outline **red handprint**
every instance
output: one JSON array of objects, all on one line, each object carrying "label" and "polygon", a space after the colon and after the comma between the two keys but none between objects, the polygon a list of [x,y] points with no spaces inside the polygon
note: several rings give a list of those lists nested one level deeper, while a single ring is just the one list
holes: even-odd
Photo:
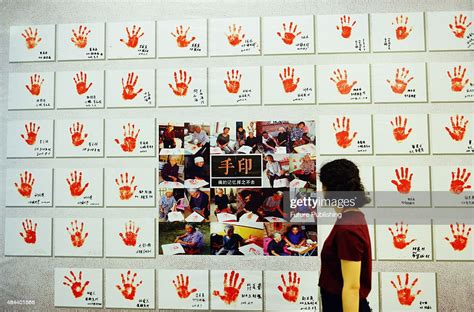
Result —
[{"label": "red handprint", "polygon": [[23,224],[24,233],[22,232],[19,233],[20,235],[24,239],[25,243],[30,244],[35,244],[36,242],[37,237],[36,235],[37,223],[34,224],[34,227],[31,219],[25,219],[25,221],[21,223]]},{"label": "red handprint", "polygon": [[36,27],[34,33],[31,27],[28,27],[28,29],[25,29],[23,33],[21,34],[23,38],[25,38],[26,45],[28,49],[32,49],[36,47],[38,44],[38,43],[42,41],[42,38],[39,37],[38,34],[37,28]]},{"label": "red handprint", "polygon": [[229,281],[228,279],[228,275],[227,271],[224,275],[224,291],[221,295],[220,291],[216,290],[213,291],[213,295],[218,297],[227,304],[230,304],[236,302],[239,295],[241,289],[245,281],[242,277],[240,283],[237,287],[239,277],[239,273],[231,270]]},{"label": "red handprint", "polygon": [[405,225],[405,229],[404,226],[403,221],[399,224],[397,221],[395,224],[395,233],[390,226],[388,229],[390,232],[393,238],[393,244],[395,248],[400,249],[404,249],[409,245],[415,241],[417,239],[413,239],[409,241],[405,240],[408,232],[408,225]]},{"label": "red handprint", "polygon": [[392,25],[396,25],[396,27],[397,27],[395,31],[397,40],[403,40],[407,38],[413,29],[413,27],[407,28],[408,20],[408,16],[405,16],[401,15],[396,17],[395,22],[392,23]]},{"label": "red handprint", "polygon": [[393,92],[397,94],[403,94],[406,89],[409,82],[415,78],[411,77],[407,79],[409,72],[409,70],[404,67],[401,70],[397,67],[394,84],[393,85],[389,79],[386,80],[387,82],[390,86]]},{"label": "red handprint", "polygon": [[81,48],[85,48],[87,45],[87,37],[91,32],[92,31],[85,26],[81,25],[80,25],[78,30],[76,33],[76,29],[72,29],[73,36],[71,40],[75,45],[76,47]]},{"label": "red handprint", "polygon": [[350,118],[345,119],[347,118],[344,115],[340,124],[340,120],[337,116],[335,124],[333,121],[333,128],[334,128],[337,145],[343,148],[346,148],[350,146],[353,140],[357,134],[357,132],[354,132],[351,137],[349,132],[350,130]]},{"label": "red handprint", "polygon": [[228,92],[233,94],[238,93],[240,86],[240,81],[242,77],[238,70],[236,70],[232,69],[231,74],[228,70],[227,73],[227,79],[229,80],[224,80],[225,85]]},{"label": "red handprint", "polygon": [[401,117],[400,115],[395,117],[395,122],[391,121],[390,122],[393,128],[393,135],[395,139],[397,142],[401,142],[405,140],[410,134],[412,132],[412,128],[408,129],[408,131],[406,131],[407,122],[407,118],[404,119],[403,124],[402,123],[402,115]]},{"label": "red handprint", "polygon": [[134,92],[134,89],[137,83],[138,79],[138,75],[137,75],[133,72],[129,73],[128,74],[127,81],[125,85],[123,77],[122,79],[122,89],[123,87],[122,98],[125,100],[131,100],[135,98],[139,93],[143,91],[142,87],[136,92]]},{"label": "red handprint", "polygon": [[75,122],[69,129],[71,136],[72,144],[75,146],[79,146],[83,144],[85,140],[88,136],[87,132],[83,134],[83,131],[84,125],[78,122]]},{"label": "red handprint", "polygon": [[296,90],[298,84],[300,80],[299,76],[295,82],[294,78],[294,74],[295,70],[294,68],[286,67],[288,68],[284,68],[284,72],[279,74],[279,76],[283,84],[283,87],[286,93],[290,93]]},{"label": "red handprint", "polygon": [[124,139],[122,144],[118,139],[115,139],[115,142],[120,145],[123,151],[126,152],[133,152],[136,147],[136,141],[140,131],[139,127],[135,133],[135,125],[133,124],[128,123],[126,128],[125,124],[123,127],[124,134],[123,132]]},{"label": "red handprint", "polygon": [[25,141],[28,145],[34,145],[36,141],[37,135],[40,129],[40,128],[39,124],[37,127],[36,123],[30,122],[29,124],[25,124],[25,128],[27,133],[26,136],[23,134],[20,135]]},{"label": "red handprint", "polygon": [[87,87],[87,74],[81,71],[80,73],[76,73],[76,75],[73,79],[76,85],[76,90],[79,96],[87,92],[92,85],[92,83],[91,81]]},{"label": "red handprint", "polygon": [[330,80],[334,82],[340,94],[347,94],[351,91],[353,86],[358,82],[353,80],[352,84],[348,84],[347,78],[348,79],[347,71],[345,68],[342,75],[340,69],[337,69],[337,71],[333,71],[334,77],[330,77]]},{"label": "red handprint", "polygon": [[290,22],[288,29],[287,28],[285,23],[283,23],[283,35],[279,32],[277,32],[277,35],[281,38],[284,43],[288,45],[292,45],[294,41],[295,38],[301,34],[301,31],[297,32],[297,23],[293,24],[293,22]]},{"label": "red handprint", "polygon": [[41,91],[41,87],[44,81],[39,74],[35,74],[30,76],[30,85],[25,85],[25,86],[30,93],[34,96],[39,96]]},{"label": "red handprint", "polygon": [[451,232],[454,239],[452,242],[448,237],[445,237],[445,240],[449,242],[454,250],[457,251],[461,251],[465,249],[467,245],[468,240],[468,236],[469,236],[471,231],[471,227],[468,228],[466,233],[466,227],[464,223],[462,224],[462,228],[460,228],[460,224],[456,222],[456,228],[455,230],[453,224],[450,224]]},{"label": "red handprint", "polygon": [[452,76],[450,71],[447,71],[448,77],[450,78],[451,82],[451,90],[454,92],[458,92],[462,91],[464,87],[469,81],[469,79],[466,79],[463,84],[463,81],[464,77],[467,70],[465,67],[463,71],[461,65],[457,66],[459,67],[454,67],[453,71],[453,75]]},{"label": "red handprint", "polygon": [[127,40],[123,39],[120,39],[120,42],[123,42],[127,47],[132,48],[136,48],[138,44],[139,38],[140,38],[144,35],[144,31],[140,33],[141,29],[141,27],[136,28],[138,27],[135,25],[134,24],[132,30],[131,34],[128,27],[126,27],[127,36],[128,38]]},{"label": "red handprint", "polygon": [[63,276],[67,281],[63,282],[63,285],[70,287],[73,294],[75,298],[79,298],[83,296],[85,289],[89,284],[91,282],[87,281],[83,284],[82,283],[82,271],[79,272],[79,278],[77,279],[73,271],[69,272],[72,277],[72,279],[67,276]]},{"label": "red handprint", "polygon": [[452,130],[447,127],[445,127],[446,130],[454,141],[462,141],[464,137],[469,120],[466,119],[464,122],[464,116],[459,117],[459,115],[456,115],[456,120],[455,122],[453,116],[450,117],[451,122]]},{"label": "red handprint", "polygon": [[197,291],[196,287],[190,290],[189,289],[189,276],[186,276],[186,280],[182,274],[176,276],[176,280],[177,281],[173,280],[173,284],[176,290],[178,297],[183,299],[187,298],[193,293]]},{"label": "red handprint", "polygon": [[134,285],[136,276],[137,278],[137,273],[135,272],[132,277],[131,275],[131,271],[129,270],[128,269],[126,279],[123,273],[121,273],[122,282],[122,286],[120,285],[116,285],[117,289],[122,292],[121,293],[125,299],[132,300],[134,299],[136,294],[137,288],[141,285],[143,281],[138,282],[140,283],[135,284]]},{"label": "red handprint", "polygon": [[188,27],[184,32],[184,29],[182,25],[176,27],[176,33],[171,33],[172,36],[176,38],[177,45],[181,48],[186,47],[193,41],[197,38],[193,36],[190,40],[188,40],[186,38],[188,33],[190,29],[189,25]]},{"label": "red handprint", "polygon": [[236,27],[236,24],[233,24],[233,26],[229,25],[229,34],[225,34],[227,38],[230,45],[235,46],[239,45],[245,37],[245,34],[241,34],[242,26]]},{"label": "red handprint", "polygon": [[408,286],[409,282],[409,275],[410,274],[406,273],[405,283],[402,287],[401,279],[400,275],[397,274],[398,286],[398,288],[394,281],[391,281],[392,286],[397,290],[397,294],[398,300],[401,305],[410,306],[411,306],[416,296],[420,294],[422,290],[418,290],[416,293],[412,293],[412,289],[418,281],[418,277],[414,279],[410,286]]},{"label": "red handprint", "polygon": [[341,36],[344,38],[350,38],[353,26],[356,24],[356,21],[353,21],[351,25],[351,20],[350,16],[343,15],[345,16],[341,16],[340,19],[341,26],[336,26],[337,31],[338,30],[341,30]]},{"label": "red handprint", "polygon": [[14,184],[21,196],[28,198],[30,198],[35,180],[31,172],[25,171],[24,174],[20,174],[20,185],[19,185],[15,182]]},{"label": "red handprint", "polygon": [[71,229],[67,226],[66,229],[70,235],[71,240],[73,247],[81,247],[85,244],[85,240],[88,236],[88,232],[86,232],[83,236],[84,224],[82,221],[80,226],[79,228],[77,220],[73,221],[71,221]]},{"label": "red handprint", "polygon": [[188,73],[184,70],[179,69],[179,82],[178,79],[177,72],[174,72],[174,76],[175,86],[171,84],[169,84],[169,86],[172,90],[175,95],[178,96],[186,96],[188,89],[188,87],[192,80],[192,78],[190,75],[188,80],[187,74]]},{"label": "red handprint", "polygon": [[397,168],[395,171],[397,179],[398,180],[391,180],[391,183],[394,184],[397,188],[398,192],[402,194],[406,194],[410,192],[412,179],[413,177],[413,173],[409,174],[409,168],[400,167],[400,172]]},{"label": "red handprint", "polygon": [[294,271],[292,276],[292,272],[288,272],[288,284],[286,283],[285,278],[283,274],[281,274],[281,278],[285,289],[280,285],[279,287],[278,285],[278,289],[282,294],[284,299],[289,302],[296,302],[298,298],[299,292],[300,278],[296,272],[295,273]]},{"label": "red handprint", "polygon": [[78,176],[76,169],[75,171],[70,173],[71,179],[67,178],[66,177],[66,182],[68,183],[71,196],[75,197],[80,196],[84,193],[85,189],[89,186],[89,183],[86,183],[83,187],[82,184],[82,171],[81,173],[80,171]]},{"label": "red handprint", "polygon": [[125,227],[125,234],[123,233],[119,233],[119,235],[122,239],[125,245],[128,246],[134,246],[136,245],[137,237],[140,227],[136,227],[135,223],[133,221],[129,220],[128,225],[126,222]]},{"label": "red handprint", "polygon": [[122,180],[115,179],[116,184],[119,186],[119,191],[120,199],[123,200],[128,200],[132,197],[134,192],[135,192],[137,188],[136,184],[134,187],[133,184],[135,179],[135,175],[131,177],[130,183],[129,184],[128,173],[127,171],[125,174],[120,174],[120,179]]},{"label": "red handprint", "polygon": [[454,26],[453,24],[449,24],[449,26],[455,36],[455,37],[463,39],[467,28],[471,26],[473,22],[469,22],[466,26],[467,16],[460,13],[459,17],[459,21],[457,16],[454,17]]},{"label": "red handprint", "polygon": [[459,167],[457,169],[457,174],[454,170],[452,173],[452,178],[450,188],[450,192],[454,193],[455,194],[461,194],[464,190],[465,189],[470,189],[472,185],[467,185],[467,182],[471,175],[472,174],[466,170],[468,169],[464,168],[461,173],[461,171]]}]

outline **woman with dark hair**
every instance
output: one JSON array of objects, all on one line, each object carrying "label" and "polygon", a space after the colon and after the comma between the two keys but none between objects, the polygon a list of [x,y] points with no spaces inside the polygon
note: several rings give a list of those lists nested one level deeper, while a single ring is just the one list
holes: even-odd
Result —
[{"label": "woman with dark hair", "polygon": [[323,165],[320,170],[320,179],[325,199],[332,202],[345,203],[333,208],[342,215],[336,222],[332,230],[324,243],[321,254],[321,271],[319,281],[322,302],[323,312],[329,311],[334,312],[342,311],[346,312],[371,311],[367,299],[371,289],[372,263],[370,238],[367,224],[364,214],[358,209],[371,200],[366,197],[357,166],[349,160],[343,159],[338,159]]}]

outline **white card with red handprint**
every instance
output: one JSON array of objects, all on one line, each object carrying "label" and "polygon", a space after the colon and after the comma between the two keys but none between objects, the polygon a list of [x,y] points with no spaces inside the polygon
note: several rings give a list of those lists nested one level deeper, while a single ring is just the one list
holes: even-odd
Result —
[{"label": "white card with red handprint", "polygon": [[6,206],[18,207],[22,206],[31,207],[53,207],[52,169],[28,168],[8,168],[6,171],[6,203],[5,201]]},{"label": "white card with red handprint", "polygon": [[474,146],[473,141],[474,137],[472,129],[474,121],[474,114],[470,113],[447,113],[443,114],[430,114],[430,123],[431,143],[433,154],[463,154],[474,153]]},{"label": "white card with red handprint", "polygon": [[225,56],[254,55],[260,55],[261,51],[260,34],[260,17],[246,17],[244,18],[229,18],[209,19],[209,52],[211,56]]},{"label": "white card with red handprint", "polygon": [[22,218],[5,218],[5,256],[45,256],[50,257],[52,254],[52,218],[31,218],[26,217]]},{"label": "white card with red handprint", "polygon": [[317,283],[315,282],[318,278],[318,272],[314,271],[264,271],[265,287],[265,311],[319,311],[319,304],[318,300],[319,294]]},{"label": "white card with red handprint", "polygon": [[263,51],[265,55],[278,54],[314,54],[314,15],[302,15],[300,16],[273,16],[263,17]]},{"label": "white card with red handprint", "polygon": [[263,287],[262,272],[260,271],[232,270],[212,270],[210,275],[211,299],[211,310],[262,310],[263,302]]},{"label": "white card with red handprint", "polygon": [[109,218],[105,220],[105,257],[127,257],[146,258],[155,257],[155,223],[154,218]]},{"label": "white card with red handprint", "polygon": [[152,69],[139,69],[135,70],[112,70],[106,72],[106,102],[108,108],[120,108],[151,107],[155,107],[155,71]]},{"label": "white card with red handprint", "polygon": [[31,72],[29,73],[9,73],[8,94],[8,110],[35,110],[54,109],[54,80],[55,76],[54,72],[45,72],[37,73]]},{"label": "white card with red handprint", "polygon": [[381,272],[380,288],[381,294],[381,307],[382,311],[437,311],[436,273],[428,272]]},{"label": "white card with red handprint", "polygon": [[104,71],[82,70],[77,71],[57,72],[56,87],[56,105],[58,109],[89,108],[104,108]]},{"label": "white card with red handprint", "polygon": [[474,168],[471,161],[471,164],[465,165],[439,166],[435,166],[431,167],[432,195],[434,206],[439,207],[474,207],[474,194],[472,186],[474,180],[471,176]]},{"label": "white card with red handprint", "polygon": [[212,106],[225,105],[261,105],[260,74],[260,67],[257,66],[253,67],[229,67],[209,68],[209,83],[210,103]]},{"label": "white card with red handprint", "polygon": [[198,57],[207,56],[207,19],[187,19],[185,20],[176,20],[158,21],[158,57],[162,58],[173,57]]},{"label": "white card with red handprint", "polygon": [[368,14],[341,14],[337,15],[317,15],[317,44],[319,53],[351,53],[368,52],[370,51],[369,42],[369,27]]},{"label": "white card with red handprint", "polygon": [[160,309],[176,309],[199,310],[209,310],[209,276],[207,270],[193,270],[183,269],[181,270],[160,270],[158,273],[158,282],[160,290],[158,294],[159,298],[158,300]]},{"label": "white card with red handprint", "polygon": [[61,119],[56,120],[55,131],[55,144],[57,148],[56,157],[103,157],[104,153],[104,123],[103,119]]},{"label": "white card with red handprint", "polygon": [[370,84],[370,70],[368,64],[342,64],[338,65],[318,65],[316,70],[317,76],[318,90],[324,90],[324,92],[318,92],[318,103],[324,104],[333,103],[371,103]]},{"label": "white card with red handprint", "polygon": [[156,28],[155,21],[137,21],[135,22],[119,22],[107,23],[107,40],[107,58],[110,59],[156,58]]},{"label": "white card with red handprint", "polygon": [[438,12],[427,12],[428,28],[428,45],[430,51],[466,50],[472,50],[474,46],[472,39],[474,35],[474,27],[473,23],[474,19],[474,11],[442,11]]},{"label": "white card with red handprint", "polygon": [[103,231],[103,222],[102,218],[54,218],[54,253],[55,257],[103,257]]},{"label": "white card with red handprint", "polygon": [[207,68],[177,68],[162,68],[157,71],[157,89],[160,90],[158,97],[158,106],[162,107],[191,106],[207,106]]},{"label": "white card with red handprint", "polygon": [[430,92],[432,102],[472,102],[474,99],[474,62],[452,62],[448,63],[429,63],[429,70]]},{"label": "white card with red handprint", "polygon": [[106,168],[105,173],[105,202],[108,207],[155,207],[155,172],[154,168],[131,168],[125,167],[123,168]]},{"label": "white card with red handprint", "polygon": [[456,220],[447,220],[440,224],[434,224],[434,240],[435,256],[436,260],[452,260],[459,261],[466,260],[470,261],[474,260],[474,249],[472,241],[472,234],[473,223],[465,223],[465,219],[460,219]]},{"label": "white card with red handprint", "polygon": [[429,140],[427,114],[385,114],[383,115],[374,115],[375,152],[377,154],[429,154]]},{"label": "white card with red handprint", "polygon": [[321,115],[319,119],[320,139],[320,155],[339,155],[344,154],[348,155],[355,154],[372,155],[372,115]]},{"label": "white card with red handprint", "polygon": [[12,120],[7,122],[7,158],[52,158],[54,153],[53,148],[53,120]]},{"label": "white card with red handprint", "polygon": [[314,104],[316,99],[315,94],[315,79],[314,66],[310,65],[288,65],[284,66],[267,66],[263,67],[263,104]]},{"label": "white card with red handprint", "polygon": [[372,86],[374,101],[375,103],[423,102],[427,102],[426,75],[426,67],[425,63],[387,63],[383,64],[372,64]]},{"label": "white card with red handprint", "polygon": [[59,24],[57,30],[57,56],[58,60],[101,60],[105,59],[105,23],[76,23],[74,24]]},{"label": "white card with red handprint", "polygon": [[103,207],[103,168],[72,168],[54,168],[54,180],[55,186],[54,190],[56,207]]},{"label": "white card with red handprint", "polygon": [[371,36],[373,51],[378,52],[416,51],[425,51],[424,12],[402,12],[400,13],[379,13],[371,14],[371,19],[372,31]]},{"label": "white card with red handprint", "polygon": [[51,25],[34,25],[10,26],[9,59],[10,62],[34,62],[55,61],[55,41],[56,37],[55,24]]},{"label": "white card with red handprint", "polygon": [[106,305],[107,308],[118,308],[155,309],[155,298],[156,294],[155,289],[155,269],[142,269],[124,268],[122,269],[105,269],[105,297],[107,298]]},{"label": "white card with red handprint", "polygon": [[150,157],[155,156],[155,119],[107,119],[106,122],[106,132],[105,130],[107,157]]},{"label": "white card with red handprint", "polygon": [[59,307],[74,307],[97,308],[103,308],[103,273],[102,269],[81,268],[54,268],[54,306]]}]

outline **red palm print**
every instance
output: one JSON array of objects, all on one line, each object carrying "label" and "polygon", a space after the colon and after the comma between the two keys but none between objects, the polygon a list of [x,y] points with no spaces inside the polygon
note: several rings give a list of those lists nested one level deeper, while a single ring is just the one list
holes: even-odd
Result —
[{"label": "red palm print", "polygon": [[37,127],[36,123],[31,122],[24,125],[27,133],[26,136],[23,134],[20,135],[25,141],[28,145],[34,145],[36,141],[38,132],[39,132],[40,128],[39,124]]},{"label": "red palm print", "polygon": [[[412,128],[408,129],[408,131],[406,131],[406,130],[408,119],[406,118],[405,117],[404,121],[401,115],[395,117],[395,123],[394,121],[390,121],[391,124],[393,128],[393,135],[395,139],[397,142],[401,142],[405,140],[410,134],[412,132]],[[403,124],[402,121],[402,119],[403,120]]]},{"label": "red palm print", "polygon": [[410,192],[411,188],[411,184],[413,176],[413,172],[409,174],[409,168],[400,167],[400,172],[397,168],[395,171],[397,179],[398,180],[391,180],[391,183],[395,185],[397,188],[398,192],[402,194],[406,194]]},{"label": "red palm print", "polygon": [[124,139],[122,144],[118,139],[113,140],[118,144],[119,144],[124,152],[133,152],[136,147],[136,141],[140,131],[139,127],[135,133],[135,125],[133,124],[128,123],[127,126],[123,125],[123,135]]},{"label": "red palm print", "polygon": [[236,70],[232,69],[231,72],[227,71],[227,79],[229,80],[224,80],[224,83],[228,92],[233,94],[238,93],[240,86],[240,81],[242,77],[242,73],[241,75],[238,70]]},{"label": "red palm print", "polygon": [[280,72],[279,76],[283,84],[283,87],[286,93],[290,93],[296,90],[298,84],[300,80],[299,76],[295,82],[294,75],[295,70],[294,68],[286,67],[288,68],[284,68],[283,75]]},{"label": "red palm print", "polygon": [[335,124],[333,121],[333,128],[335,132],[335,134],[337,145],[343,148],[346,148],[350,146],[353,140],[357,134],[357,132],[354,132],[351,137],[349,132],[350,130],[350,118],[346,118],[344,115],[341,121],[337,116]]},{"label": "red palm print", "polygon": [[41,91],[41,87],[44,81],[39,74],[35,74],[30,76],[30,85],[25,85],[25,86],[32,96],[39,96]]},{"label": "red palm print", "polygon": [[84,125],[78,122],[75,122],[69,129],[71,136],[72,144],[75,146],[79,146],[83,144],[85,140],[88,136],[87,132],[83,134],[83,131]]},{"label": "red palm print", "polygon": [[454,17],[454,26],[453,24],[449,24],[449,26],[455,36],[456,37],[461,39],[464,38],[465,33],[467,28],[471,26],[473,22],[469,22],[466,26],[467,19],[467,15],[459,14],[459,20],[457,16]]},{"label": "red palm print", "polygon": [[238,285],[238,281],[240,274],[237,272],[231,271],[229,280],[227,271],[224,275],[224,289],[223,293],[217,290],[213,290],[213,295],[218,297],[227,304],[233,303],[237,301],[240,291],[245,281],[243,277]]},{"label": "red palm print", "polygon": [[397,94],[403,94],[405,91],[409,82],[415,78],[413,77],[407,78],[409,73],[409,70],[402,66],[401,71],[398,67],[396,70],[395,80],[393,84],[392,83],[389,79],[386,80],[387,82],[390,86],[393,92]]},{"label": "red palm print", "polygon": [[400,15],[395,18],[395,22],[391,24],[393,25],[397,25],[395,31],[397,40],[403,40],[407,38],[413,29],[412,27],[409,28],[407,27],[408,23],[408,16],[406,16]]},{"label": "red palm print", "polygon": [[135,297],[137,289],[143,282],[144,281],[141,281],[135,284],[135,278],[137,277],[137,273],[135,272],[132,277],[130,269],[127,272],[126,278],[123,273],[121,273],[122,285],[116,285],[117,288],[121,293],[125,299],[129,300],[133,300]]},{"label": "red palm print", "polygon": [[133,72],[129,73],[128,73],[126,84],[125,85],[123,77],[122,79],[122,89],[123,87],[122,98],[125,100],[131,100],[135,98],[139,93],[143,91],[142,87],[136,92],[135,93],[134,89],[137,84],[138,80],[138,75],[137,75]]},{"label": "red palm print", "polygon": [[38,43],[42,41],[42,38],[38,36],[38,32],[36,27],[33,33],[33,31],[31,27],[28,27],[28,29],[25,29],[23,33],[21,34],[23,38],[25,38],[26,45],[28,49],[32,49],[36,47],[38,44]]},{"label": "red palm print", "polygon": [[77,279],[76,276],[73,271],[71,271],[69,272],[72,277],[72,279],[66,275],[63,277],[67,280],[62,284],[69,287],[70,287],[71,290],[75,298],[79,298],[83,296],[85,289],[89,284],[91,282],[87,281],[83,284],[82,281],[82,271],[79,272],[79,275]]},{"label": "red palm print", "polygon": [[281,274],[281,279],[283,283],[283,287],[279,284],[278,289],[282,294],[284,299],[289,302],[296,302],[298,298],[299,292],[300,278],[296,272],[295,273],[294,271],[292,276],[292,272],[288,272],[288,284],[286,283],[285,278],[283,274]]},{"label": "red palm print", "polygon": [[124,244],[127,246],[136,246],[136,244],[138,233],[141,227],[137,227],[133,221],[129,220],[129,222],[125,224],[125,233],[119,233],[119,235],[122,239]]},{"label": "red palm print", "polygon": [[388,227],[393,239],[393,246],[398,249],[404,249],[409,245],[415,241],[416,241],[416,239],[412,239],[409,241],[407,241],[408,225],[407,226],[406,224],[404,228],[403,220],[400,224],[397,221],[395,224],[395,231],[394,229],[393,231],[391,227]]},{"label": "red palm print", "polygon": [[115,179],[116,184],[119,186],[119,191],[120,199],[123,200],[129,200],[133,195],[137,188],[137,185],[133,186],[134,181],[136,176],[132,176],[130,182],[129,179],[129,175],[127,171],[125,174],[120,174],[120,183],[118,179]]},{"label": "red palm print", "polygon": [[173,280],[173,284],[176,290],[178,297],[183,299],[187,298],[193,293],[197,291],[196,287],[190,290],[189,289],[189,276],[186,276],[186,278],[184,278],[183,274],[181,274],[176,276],[176,280],[177,281]]},{"label": "red palm print", "polygon": [[189,85],[192,80],[192,78],[189,74],[189,78],[186,71],[180,69],[179,72],[179,81],[178,78],[178,73],[174,71],[174,76],[175,86],[171,84],[172,83],[168,84],[171,89],[176,96],[186,96],[188,89]]},{"label": "red palm print", "polygon": [[229,25],[229,33],[227,34],[225,34],[230,45],[232,46],[236,46],[240,44],[245,37],[245,35],[243,32],[241,35],[242,26],[238,26],[237,28],[236,24],[231,25],[233,26]]},{"label": "red palm print", "polygon": [[20,185],[19,185],[15,182],[14,184],[21,196],[28,198],[30,198],[35,180],[31,172],[25,171],[24,174],[20,174]]},{"label": "red palm print", "polygon": [[177,46],[181,48],[187,47],[190,43],[196,39],[197,38],[193,36],[190,40],[187,40],[187,35],[190,29],[189,25],[188,27],[185,31],[182,25],[176,27],[176,33],[171,33],[172,36],[176,38]]},{"label": "red palm print", "polygon": [[79,96],[87,92],[92,85],[92,82],[89,83],[89,85],[87,85],[87,74],[81,71],[80,73],[76,73],[76,75],[77,76],[73,77],[74,82],[76,85],[76,90]]},{"label": "red palm print", "polygon": [[410,274],[406,273],[405,278],[405,283],[403,286],[402,284],[400,275],[397,275],[398,285],[399,286],[396,285],[394,281],[391,281],[392,286],[397,290],[397,294],[398,300],[401,305],[410,306],[411,306],[416,296],[420,294],[422,290],[418,290],[415,294],[415,292],[412,293],[412,290],[415,285],[418,281],[418,278],[415,278],[411,284],[410,286],[409,283],[409,275]]},{"label": "red palm print", "polygon": [[456,119],[454,122],[454,118],[452,115],[450,118],[452,129],[450,129],[447,127],[445,127],[446,130],[454,141],[461,141],[465,138],[464,137],[469,120],[466,119],[464,122],[464,117],[462,114],[459,118],[459,115],[456,115]]},{"label": "red palm print", "polygon": [[71,242],[73,246],[78,248],[83,246],[87,237],[88,237],[88,233],[87,231],[84,235],[83,232],[84,228],[84,224],[82,221],[79,228],[78,221],[76,220],[72,221],[71,222],[71,228],[67,227],[66,228],[66,229],[70,235]]},{"label": "red palm print", "polygon": [[73,36],[71,40],[75,45],[76,47],[81,48],[81,49],[86,47],[87,45],[88,36],[91,32],[92,31],[85,26],[81,25],[80,25],[78,30],[76,33],[76,29],[72,29]]},{"label": "red palm print", "polygon": [[36,235],[37,223],[33,224],[31,219],[25,219],[25,220],[22,224],[24,231],[19,233],[22,238],[24,239],[25,243],[30,244],[35,244],[36,242],[37,237]]},{"label": "red palm print", "polygon": [[356,21],[354,20],[351,25],[351,20],[350,16],[347,16],[345,15],[340,17],[340,21],[341,25],[336,26],[337,31],[338,30],[341,30],[341,36],[344,38],[350,38],[352,31],[353,27],[356,23]]},{"label": "red palm print", "polygon": [[471,173],[465,168],[461,171],[459,167],[458,166],[457,171],[457,172],[453,171],[452,174],[452,178],[450,188],[450,192],[454,193],[455,194],[460,194],[466,189],[470,189],[472,185],[467,185],[467,181],[468,181],[471,175]]},{"label": "red palm print", "polygon": [[454,92],[461,92],[464,88],[464,87],[469,81],[469,79],[466,79],[463,84],[463,80],[467,70],[467,68],[463,69],[461,65],[457,66],[459,67],[454,67],[452,75],[450,71],[447,71],[447,74],[451,81],[451,90]]},{"label": "red palm print", "polygon": [[283,23],[283,36],[281,32],[277,32],[277,35],[281,38],[284,43],[288,45],[292,45],[296,37],[298,37],[301,33],[301,31],[297,32],[297,24],[292,22],[290,22],[288,29],[285,23]]},{"label": "red palm print", "polygon": [[358,81],[353,81],[352,84],[348,84],[348,76],[346,68],[345,70],[344,68],[343,73],[341,73],[340,69],[336,69],[338,70],[333,72],[334,77],[330,77],[330,80],[334,82],[335,83],[339,93],[344,95],[350,93],[353,87],[357,82]]},{"label": "red palm print", "polygon": [[471,231],[471,227],[468,227],[466,232],[466,227],[464,223],[463,223],[461,228],[459,223],[456,223],[456,229],[454,229],[454,225],[450,224],[451,233],[452,233],[453,238],[452,242],[448,237],[445,237],[445,240],[449,242],[454,250],[457,251],[461,251],[465,249],[467,245],[468,239],[469,236]]},{"label": "red palm print", "polygon": [[141,28],[142,27],[138,27],[135,25],[133,25],[131,33],[129,30],[129,27],[126,27],[127,36],[127,40],[123,39],[120,39],[120,42],[123,42],[127,47],[132,48],[136,48],[138,44],[139,40],[144,34],[144,32],[141,32],[140,34]]},{"label": "red palm print", "polygon": [[75,171],[70,173],[70,175],[71,179],[67,178],[66,177],[66,182],[68,183],[71,196],[75,197],[80,196],[84,193],[85,189],[89,186],[89,183],[86,183],[83,187],[82,184],[82,172],[77,173],[76,169]]}]

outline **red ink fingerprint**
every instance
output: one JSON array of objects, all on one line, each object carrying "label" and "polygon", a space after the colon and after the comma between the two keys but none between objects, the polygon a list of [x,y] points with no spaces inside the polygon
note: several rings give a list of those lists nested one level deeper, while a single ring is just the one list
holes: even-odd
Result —
[{"label": "red ink fingerprint", "polygon": [[236,302],[238,298],[241,289],[246,279],[241,278],[240,284],[237,285],[240,274],[234,271],[231,271],[229,280],[227,271],[224,275],[224,288],[223,293],[217,290],[213,290],[213,295],[219,297],[224,303],[229,304]]}]

